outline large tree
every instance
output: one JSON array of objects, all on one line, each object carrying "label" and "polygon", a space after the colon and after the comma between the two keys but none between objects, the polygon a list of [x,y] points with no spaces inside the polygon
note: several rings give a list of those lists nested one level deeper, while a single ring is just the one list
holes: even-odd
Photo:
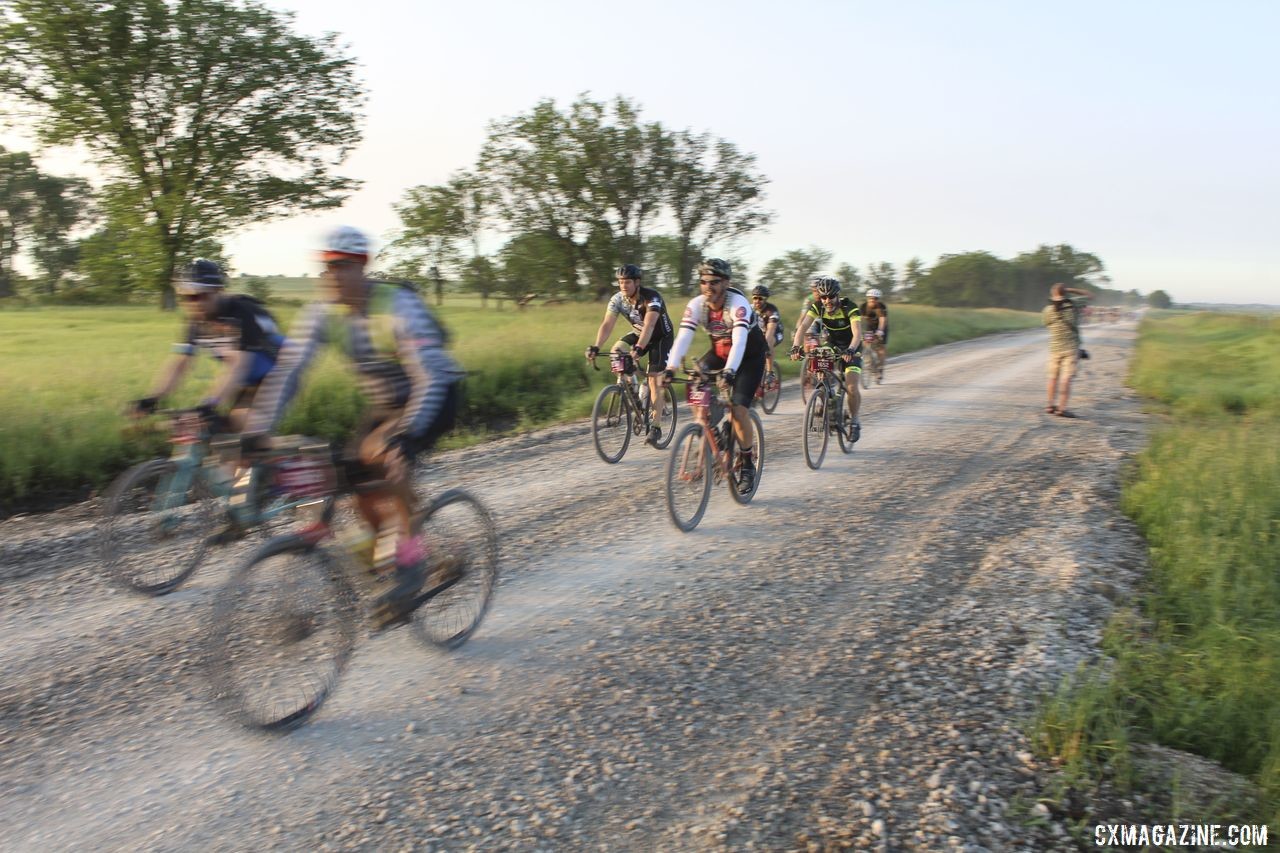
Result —
[{"label": "large tree", "polygon": [[1103,282],[1103,264],[1096,255],[1078,250],[1067,244],[1041,245],[1034,251],[1020,254],[1011,262],[1018,281],[1018,289],[1015,299],[1006,306],[1030,310],[1037,309],[1044,304],[1050,287],[1057,282],[1072,287],[1099,287]]},{"label": "large tree", "polygon": [[138,223],[151,232],[157,257],[155,280],[169,304],[168,279],[195,242],[255,221],[340,204],[357,182],[330,172],[361,138],[357,123],[365,92],[355,76],[356,64],[332,33],[314,39],[293,32],[293,15],[247,0],[11,0],[0,28],[0,91],[39,107],[37,132],[44,145],[85,144],[117,183],[118,198],[136,209]]},{"label": "large tree", "polygon": [[1011,263],[984,251],[942,256],[930,272],[921,277],[912,291],[912,302],[932,305],[965,307],[1013,307],[1017,297],[1017,277]]},{"label": "large tree", "polygon": [[[414,187],[406,191],[403,201],[394,206],[401,220],[401,230],[391,245],[392,253],[400,258],[396,268],[401,275],[412,278],[430,277],[438,280],[448,276],[466,277],[470,281],[488,281],[484,275],[476,275],[474,271],[487,269],[482,265],[474,265],[482,258],[480,243],[492,205],[492,194],[485,181],[471,173],[457,172],[443,185]],[[486,284],[480,291],[484,299],[490,286]],[[473,273],[464,276],[470,264]]]}]

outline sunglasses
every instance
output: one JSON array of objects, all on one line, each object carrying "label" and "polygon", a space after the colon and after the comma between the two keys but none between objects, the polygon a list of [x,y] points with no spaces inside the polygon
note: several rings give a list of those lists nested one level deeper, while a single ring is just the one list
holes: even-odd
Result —
[{"label": "sunglasses", "polygon": [[714,278],[700,278],[700,284],[707,285],[715,284],[724,280],[718,277]]},{"label": "sunglasses", "polygon": [[191,302],[198,301],[202,298],[203,294],[185,294],[180,297],[184,301]]}]

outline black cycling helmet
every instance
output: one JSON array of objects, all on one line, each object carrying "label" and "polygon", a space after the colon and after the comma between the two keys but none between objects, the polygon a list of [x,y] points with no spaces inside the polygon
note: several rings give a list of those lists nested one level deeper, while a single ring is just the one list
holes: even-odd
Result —
[{"label": "black cycling helmet", "polygon": [[811,282],[811,286],[816,290],[818,297],[837,296],[841,293],[841,285],[838,279],[831,276],[815,276]]},{"label": "black cycling helmet", "polygon": [[704,258],[700,263],[698,267],[698,273],[700,276],[704,275],[713,276],[724,279],[732,279],[732,268],[728,261],[718,258]]},{"label": "black cycling helmet", "polygon": [[643,275],[641,268],[634,264],[626,264],[616,269],[616,278],[623,279],[633,279],[638,280],[642,279]]},{"label": "black cycling helmet", "polygon": [[216,262],[202,258],[197,258],[184,268],[175,284],[176,289],[185,294],[189,293],[194,294],[222,288],[226,286],[226,278],[221,268]]},{"label": "black cycling helmet", "polygon": [[757,285],[752,289],[751,294],[752,297],[758,297],[767,299],[771,294],[769,288],[763,285]]}]

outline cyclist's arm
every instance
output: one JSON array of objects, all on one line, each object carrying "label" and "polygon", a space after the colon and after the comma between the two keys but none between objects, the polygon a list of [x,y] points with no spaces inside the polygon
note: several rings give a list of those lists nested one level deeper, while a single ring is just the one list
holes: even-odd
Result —
[{"label": "cyclist's arm", "polygon": [[606,309],[605,317],[598,330],[594,345],[595,349],[600,349],[611,333],[617,321],[617,315],[612,309],[612,305]]},{"label": "cyclist's arm", "polygon": [[225,359],[224,368],[210,393],[204,402],[214,406],[231,402],[243,387],[253,361],[253,353],[243,350],[237,350]]},{"label": "cyclist's arm", "polygon": [[444,348],[444,333],[421,301],[409,291],[405,290],[397,294],[394,306],[396,335],[400,361],[412,385],[409,398],[395,429],[395,434],[416,436],[424,433],[438,416],[446,399],[450,385],[457,379],[457,367]]},{"label": "cyclist's arm", "polygon": [[189,369],[193,359],[193,355],[183,352],[172,358],[166,366],[159,381],[149,396],[159,400],[165,398],[176,389]]},{"label": "cyclist's arm", "polygon": [[816,319],[812,314],[806,313],[801,315],[793,339],[793,347],[802,347],[804,335]]},{"label": "cyclist's arm", "polygon": [[673,371],[680,365],[692,342],[695,333],[701,322],[703,315],[703,296],[695,296],[687,305],[679,325],[679,330],[668,356],[666,370]]},{"label": "cyclist's arm", "polygon": [[775,317],[770,317],[765,329],[766,341],[770,353],[774,352],[776,338],[779,325]]},{"label": "cyclist's arm", "polygon": [[251,433],[269,432],[277,424],[284,409],[295,394],[302,375],[325,339],[329,307],[324,303],[311,303],[300,315],[280,352],[275,366],[264,379],[246,422],[245,431]]},{"label": "cyclist's arm", "polygon": [[639,334],[636,347],[642,348],[647,347],[651,340],[659,319],[659,315],[655,312],[651,310],[646,313],[644,324],[642,330]]}]

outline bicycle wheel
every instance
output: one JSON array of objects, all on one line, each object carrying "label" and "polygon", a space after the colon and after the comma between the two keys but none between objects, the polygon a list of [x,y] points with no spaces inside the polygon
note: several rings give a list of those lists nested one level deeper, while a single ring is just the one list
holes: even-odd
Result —
[{"label": "bicycle wheel", "polygon": [[159,458],[136,465],[117,478],[107,492],[98,529],[100,555],[107,574],[118,586],[146,595],[157,596],[173,591],[195,571],[207,552],[210,539],[222,516],[221,507],[199,468],[194,465],[181,470],[175,460]]},{"label": "bicycle wheel", "polygon": [[834,410],[834,430],[838,437],[839,446],[844,454],[852,454],[855,445],[851,439],[851,428],[854,420],[849,414],[847,408],[847,391],[842,385],[838,391],[835,398],[831,404]]},{"label": "bicycle wheel", "polygon": [[765,447],[763,425],[759,415],[752,410],[747,410],[753,432],[753,458],[755,470],[755,476],[751,490],[746,493],[740,493],[736,486],[738,477],[737,472],[739,461],[736,436],[731,432],[731,446],[729,450],[733,464],[734,477],[730,478],[729,487],[733,499],[740,504],[745,504],[750,502],[758,490],[764,466]]},{"label": "bicycle wheel", "polygon": [[769,371],[765,376],[763,380],[764,386],[764,392],[761,398],[761,407],[766,414],[772,414],[776,408],[780,399],[780,394],[781,388],[779,378],[775,372]]},{"label": "bicycle wheel", "polygon": [[209,648],[209,669],[216,696],[236,719],[248,727],[280,733],[305,723],[333,692],[357,639],[358,596],[335,560],[324,550],[293,534],[275,538],[259,548],[216,594]]},{"label": "bicycle wheel", "polygon": [[444,572],[457,577],[425,601],[414,613],[412,624],[413,631],[421,640],[450,651],[460,646],[477,630],[489,607],[498,577],[498,539],[493,521],[487,510],[475,497],[460,489],[450,489],[434,500],[418,524],[418,531],[428,550],[428,567],[431,572]]},{"label": "bicycle wheel", "polygon": [[803,359],[800,378],[802,398],[802,402],[807,403],[813,390],[814,376],[808,365],[808,359]]},{"label": "bicycle wheel", "polygon": [[701,424],[695,423],[686,426],[675,441],[667,466],[666,489],[667,506],[673,523],[684,532],[689,532],[697,526],[707,507],[710,497],[713,477],[711,448]]},{"label": "bicycle wheel", "polygon": [[663,393],[666,400],[666,410],[664,415],[657,424],[661,430],[660,438],[654,447],[659,450],[664,449],[670,445],[675,435],[677,424],[677,403],[675,393],[671,386],[666,386]]},{"label": "bicycle wheel", "polygon": [[593,406],[592,419],[592,436],[597,453],[603,461],[609,464],[617,463],[624,455],[631,439],[632,413],[620,386],[614,384],[602,389]]},{"label": "bicycle wheel", "polygon": [[803,444],[806,463],[813,470],[820,468],[826,452],[829,435],[829,409],[825,387],[820,384],[815,389],[807,404],[803,424]]}]

